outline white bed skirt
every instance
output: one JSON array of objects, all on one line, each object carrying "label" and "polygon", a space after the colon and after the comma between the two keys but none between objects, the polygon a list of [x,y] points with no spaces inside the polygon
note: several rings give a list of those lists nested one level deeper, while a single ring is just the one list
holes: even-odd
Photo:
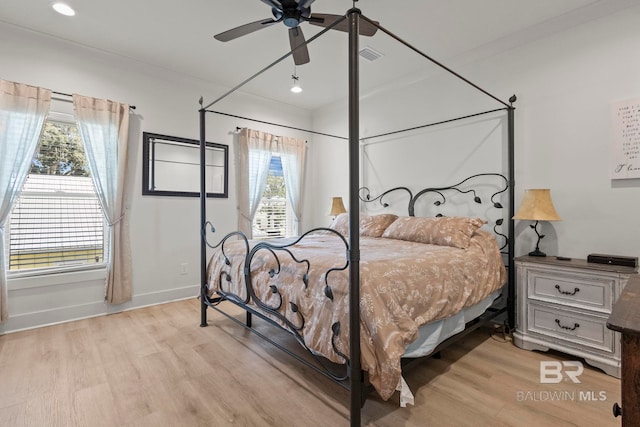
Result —
[{"label": "white bed skirt", "polygon": [[408,346],[403,357],[408,358],[415,358],[428,355],[442,342],[452,336],[464,330],[466,323],[482,315],[493,303],[499,296],[503,290],[499,289],[480,302],[463,310],[457,314],[451,317],[423,325],[419,329],[419,335],[416,341]]}]

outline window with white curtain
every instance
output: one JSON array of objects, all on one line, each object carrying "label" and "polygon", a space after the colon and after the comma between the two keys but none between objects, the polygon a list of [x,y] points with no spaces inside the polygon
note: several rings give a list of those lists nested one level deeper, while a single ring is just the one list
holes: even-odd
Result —
[{"label": "window with white curtain", "polygon": [[51,114],[44,127],[29,174],[9,220],[9,232],[7,237],[9,272],[26,271],[52,271],[103,266],[105,254],[105,222],[103,212],[93,184],[78,129],[71,116]]},{"label": "window with white curtain", "polygon": [[289,237],[293,235],[293,213],[287,199],[285,180],[284,179],[281,159],[279,154],[273,152],[268,172],[266,186],[256,212],[253,222],[253,239],[264,239],[284,237]]}]

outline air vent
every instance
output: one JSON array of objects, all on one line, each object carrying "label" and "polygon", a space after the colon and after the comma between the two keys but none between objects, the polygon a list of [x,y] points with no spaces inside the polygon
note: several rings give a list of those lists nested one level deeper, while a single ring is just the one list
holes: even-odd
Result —
[{"label": "air vent", "polygon": [[368,46],[363,48],[359,51],[360,56],[365,59],[369,61],[374,61],[384,56],[383,54]]}]

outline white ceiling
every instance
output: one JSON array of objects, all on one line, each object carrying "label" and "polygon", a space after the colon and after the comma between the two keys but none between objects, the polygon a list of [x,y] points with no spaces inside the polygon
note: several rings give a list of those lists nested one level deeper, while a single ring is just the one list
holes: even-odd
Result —
[{"label": "white ceiling", "polygon": [[[50,0],[5,0],[0,3],[0,21],[129,58],[200,79],[233,87],[256,73],[289,51],[287,28],[280,23],[226,43],[214,40],[212,35],[246,23],[272,17],[269,7],[260,0],[114,0],[102,1],[66,0],[77,12],[76,17],[65,17],[53,12]],[[490,55],[638,4],[636,0],[406,0],[401,1],[363,0],[356,4],[362,13],[416,48],[445,64],[455,66],[483,55]],[[294,66],[292,58],[287,58],[244,87],[244,91],[309,109],[320,107],[347,96],[347,34],[331,31],[308,45],[311,63],[296,67],[305,91],[297,96],[289,91]],[[360,37],[360,47],[369,46],[385,55],[371,64],[362,60],[361,92],[366,92],[402,78],[414,77],[429,72],[428,62],[380,31],[373,38]],[[352,6],[351,0],[316,0],[311,7],[314,13],[345,14]],[[302,27],[308,40],[323,29],[303,22]],[[209,102],[220,94],[211,94]]]}]

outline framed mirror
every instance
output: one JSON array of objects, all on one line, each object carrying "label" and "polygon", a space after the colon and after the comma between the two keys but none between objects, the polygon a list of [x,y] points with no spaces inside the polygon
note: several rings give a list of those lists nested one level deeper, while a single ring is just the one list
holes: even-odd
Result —
[{"label": "framed mirror", "polygon": [[[200,197],[200,155],[199,151],[200,141],[146,132],[143,132],[143,164],[142,195],[151,195],[189,197]],[[206,142],[206,185],[207,197],[228,198],[228,145]]]}]

